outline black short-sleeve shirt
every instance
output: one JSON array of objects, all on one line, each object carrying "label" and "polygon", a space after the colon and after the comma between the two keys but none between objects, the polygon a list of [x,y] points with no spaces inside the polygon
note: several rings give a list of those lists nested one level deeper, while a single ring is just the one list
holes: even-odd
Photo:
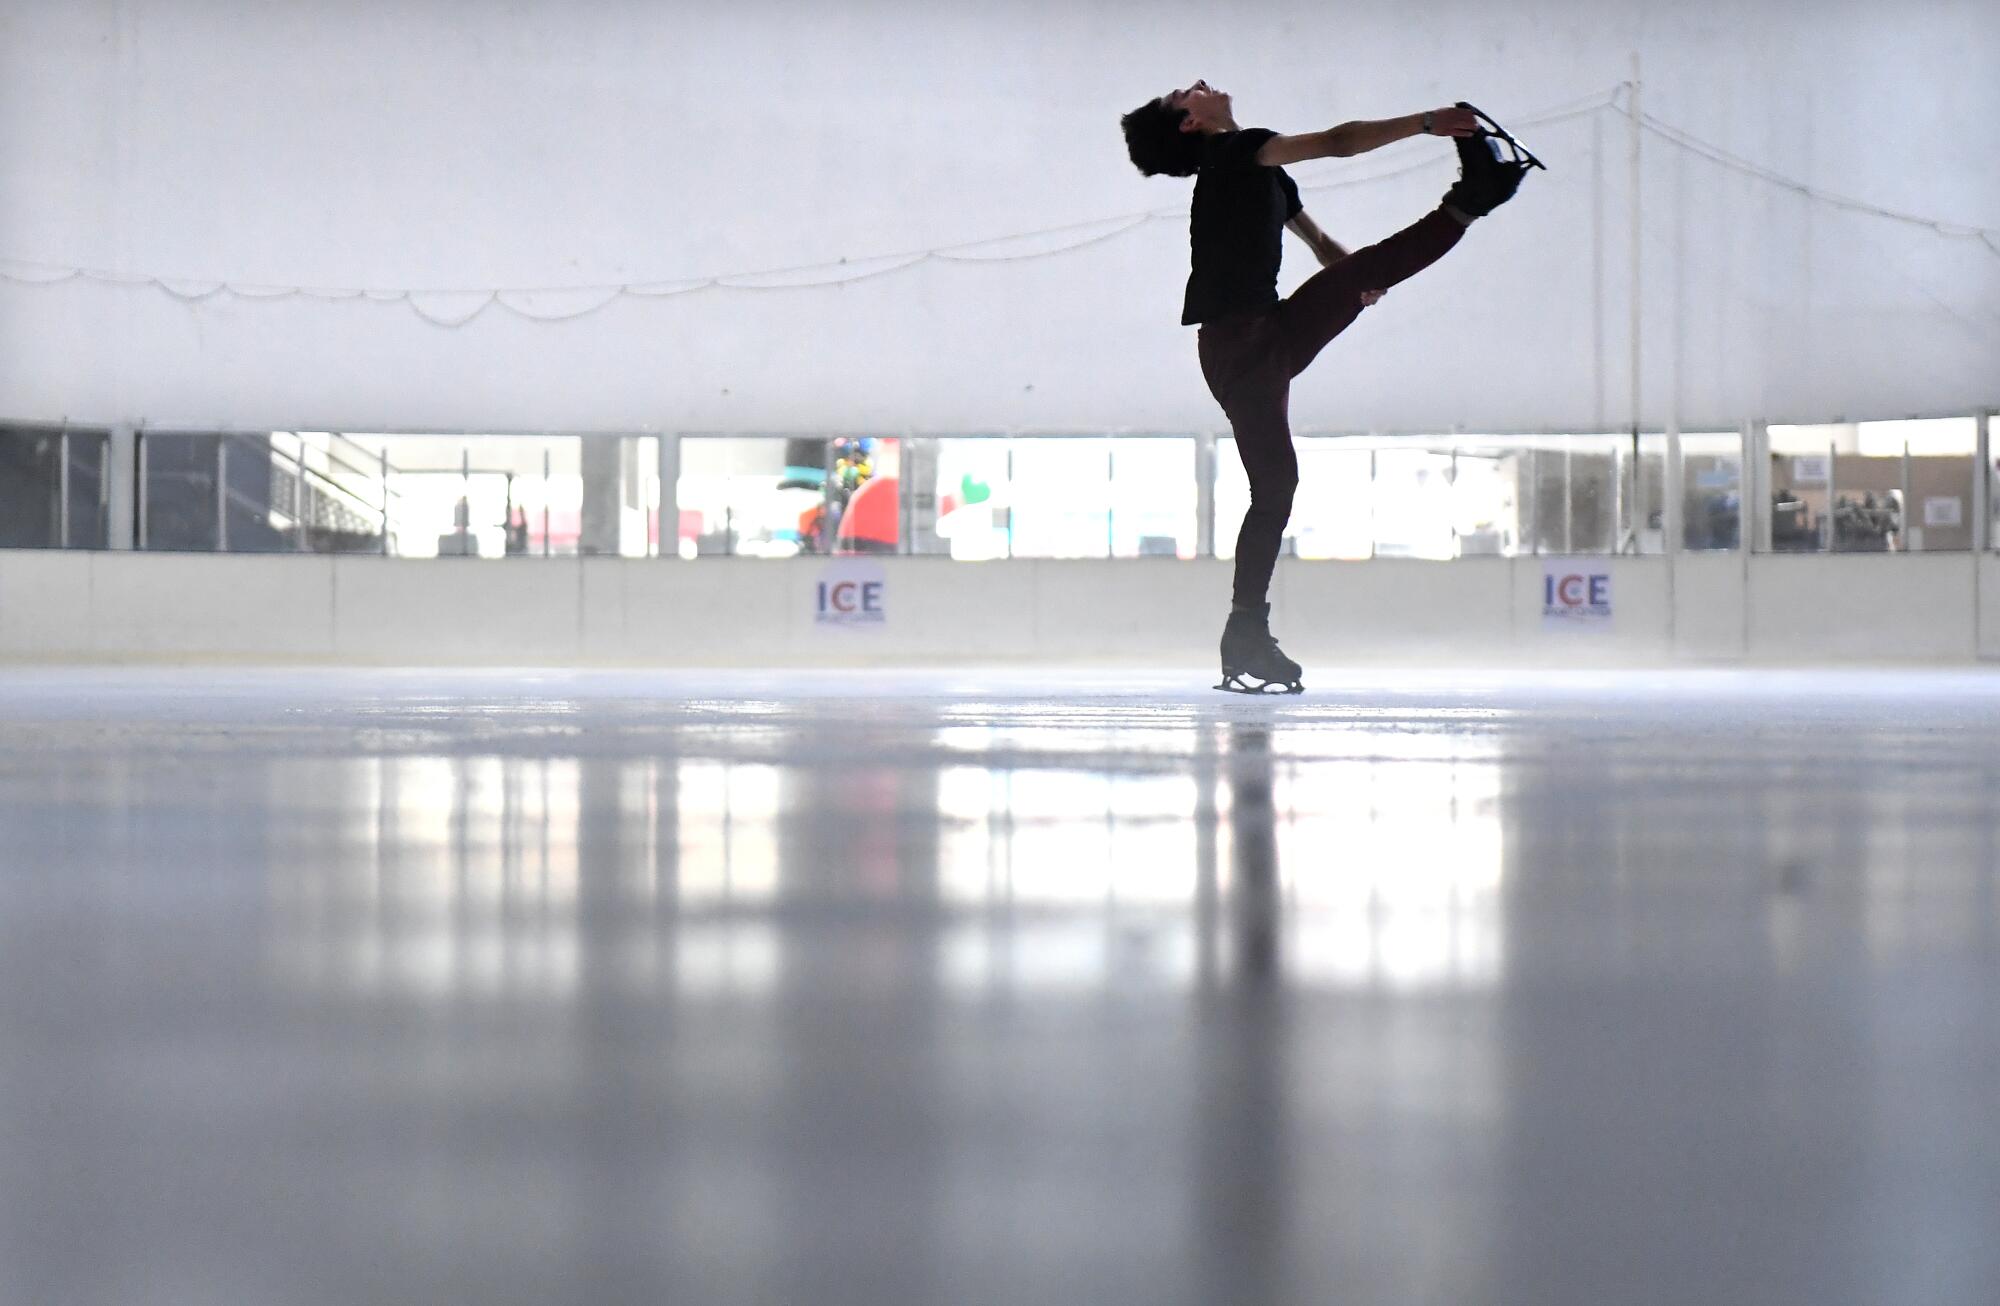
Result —
[{"label": "black short-sleeve shirt", "polygon": [[1282,168],[1257,165],[1256,153],[1276,133],[1267,129],[1251,128],[1203,136],[1190,220],[1191,274],[1187,286],[1182,323],[1189,326],[1276,302],[1284,226],[1303,209],[1296,185]]}]

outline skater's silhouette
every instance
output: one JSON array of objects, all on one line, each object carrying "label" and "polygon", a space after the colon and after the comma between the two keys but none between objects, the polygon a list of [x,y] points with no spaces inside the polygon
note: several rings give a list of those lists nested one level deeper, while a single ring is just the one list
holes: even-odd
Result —
[{"label": "skater's silhouette", "polygon": [[[1323,131],[1289,136],[1236,124],[1229,95],[1199,81],[1135,108],[1121,120],[1130,158],[1143,174],[1196,178],[1191,215],[1191,259],[1182,323],[1199,326],[1199,356],[1207,384],[1229,419],[1250,485],[1251,501],[1238,537],[1231,612],[1221,637],[1222,689],[1303,691],[1300,666],[1284,656],[1269,631],[1267,594],[1299,476],[1288,423],[1289,384],[1327,344],[1390,288],[1443,257],[1472,222],[1511,198],[1534,159],[1467,103],[1395,119],[1351,122]],[[1433,212],[1379,243],[1350,253],[1309,218],[1283,165],[1320,157],[1351,157],[1421,133],[1454,137],[1462,174]],[[1307,243],[1323,268],[1282,301],[1275,289],[1285,228]],[[1514,158],[1503,158],[1496,140],[1514,148]]]}]

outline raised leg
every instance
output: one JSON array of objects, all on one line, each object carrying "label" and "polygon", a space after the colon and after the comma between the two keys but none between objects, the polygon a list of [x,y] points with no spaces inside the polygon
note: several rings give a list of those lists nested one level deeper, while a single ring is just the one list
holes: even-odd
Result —
[{"label": "raised leg", "polygon": [[1324,346],[1355,320],[1361,310],[1360,294],[1366,290],[1387,290],[1434,263],[1460,241],[1465,229],[1463,223],[1441,208],[1380,242],[1356,251],[1311,277],[1279,305],[1278,321],[1285,339],[1291,376],[1296,376],[1310,364]]}]

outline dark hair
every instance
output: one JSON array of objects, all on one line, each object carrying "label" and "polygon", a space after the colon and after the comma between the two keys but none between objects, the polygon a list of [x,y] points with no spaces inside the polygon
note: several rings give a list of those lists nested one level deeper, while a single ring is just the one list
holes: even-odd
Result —
[{"label": "dark hair", "polygon": [[1169,108],[1162,99],[1154,99],[1123,116],[1121,124],[1131,161],[1145,175],[1193,176],[1199,169],[1201,140],[1198,134],[1183,132],[1180,127],[1189,112],[1184,108]]}]

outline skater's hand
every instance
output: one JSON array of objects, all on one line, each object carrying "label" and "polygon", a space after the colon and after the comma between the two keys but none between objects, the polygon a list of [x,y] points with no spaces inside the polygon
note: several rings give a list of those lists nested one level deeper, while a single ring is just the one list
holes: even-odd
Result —
[{"label": "skater's hand", "polygon": [[1474,135],[1479,129],[1477,118],[1471,111],[1453,106],[1434,110],[1432,116],[1432,134],[1439,136],[1464,137]]},{"label": "skater's hand", "polygon": [[1371,306],[1379,302],[1384,296],[1386,291],[1378,289],[1360,291],[1359,298],[1363,307]]}]

